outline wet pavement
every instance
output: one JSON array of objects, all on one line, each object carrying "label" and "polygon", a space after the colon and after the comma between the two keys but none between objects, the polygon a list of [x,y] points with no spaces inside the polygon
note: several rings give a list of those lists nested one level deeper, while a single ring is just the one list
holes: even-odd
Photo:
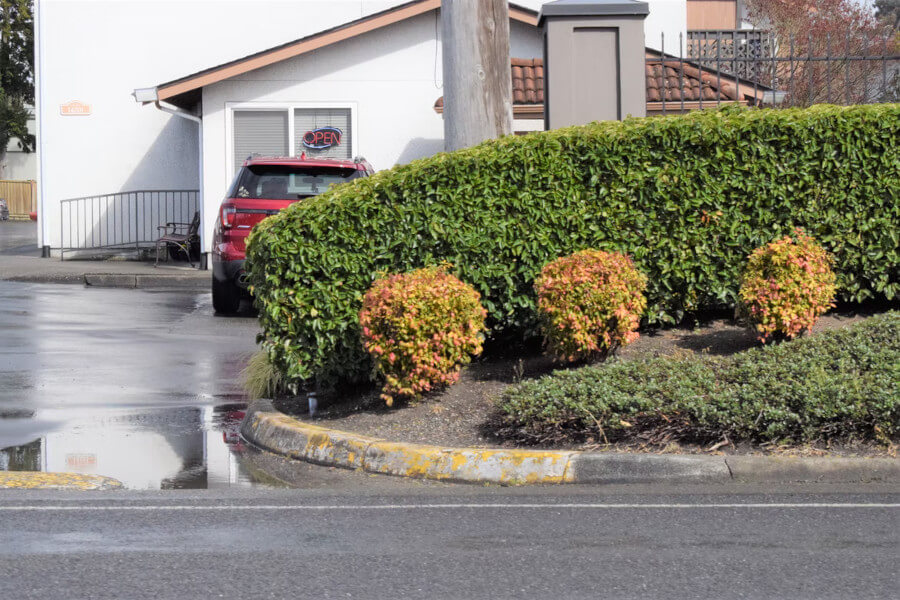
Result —
[{"label": "wet pavement", "polygon": [[35,222],[29,221],[11,221],[0,221],[0,255],[30,255],[39,256],[41,251],[37,244],[37,226]]},{"label": "wet pavement", "polygon": [[81,286],[0,282],[0,470],[60,471],[104,475],[118,479],[131,489],[209,488],[251,484],[253,480],[241,463],[243,447],[237,433],[246,400],[239,385],[239,373],[256,347],[257,321],[251,316],[225,318],[213,316],[209,294],[172,290],[130,290],[86,288]]}]

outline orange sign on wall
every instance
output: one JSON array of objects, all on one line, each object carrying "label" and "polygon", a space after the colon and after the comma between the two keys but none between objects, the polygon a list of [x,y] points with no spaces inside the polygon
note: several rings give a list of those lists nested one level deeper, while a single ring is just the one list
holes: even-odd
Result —
[{"label": "orange sign on wall", "polygon": [[91,106],[82,102],[73,100],[65,104],[60,105],[60,114],[64,116],[86,116],[91,114]]},{"label": "orange sign on wall", "polygon": [[66,454],[66,464],[68,468],[78,468],[95,467],[97,464],[97,458],[96,454],[78,453],[73,453],[69,454]]}]

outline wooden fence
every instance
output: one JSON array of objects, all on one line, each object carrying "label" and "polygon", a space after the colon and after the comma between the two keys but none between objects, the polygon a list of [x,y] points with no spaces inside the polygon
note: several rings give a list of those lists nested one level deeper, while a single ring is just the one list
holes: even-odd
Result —
[{"label": "wooden fence", "polygon": [[37,187],[35,181],[20,181],[0,180],[0,198],[6,199],[11,219],[25,219],[29,218],[29,213],[37,211]]}]

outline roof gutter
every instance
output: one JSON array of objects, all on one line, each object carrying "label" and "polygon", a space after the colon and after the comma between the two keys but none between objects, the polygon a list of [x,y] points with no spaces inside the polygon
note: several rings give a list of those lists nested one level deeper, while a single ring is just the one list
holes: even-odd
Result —
[{"label": "roof gutter", "polygon": [[152,103],[161,111],[202,124],[202,118],[190,112],[178,107],[160,100],[158,96],[158,88],[139,88],[134,90],[132,94],[136,101],[145,104]]},{"label": "roof gutter", "polygon": [[170,104],[157,100],[154,103],[157,108],[162,111],[170,114],[190,120],[197,123],[202,123],[202,118],[195,115],[185,110]]}]

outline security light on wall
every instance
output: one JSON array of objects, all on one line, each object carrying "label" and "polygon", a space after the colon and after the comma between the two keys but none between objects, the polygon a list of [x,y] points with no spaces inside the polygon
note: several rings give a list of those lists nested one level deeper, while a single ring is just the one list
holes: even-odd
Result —
[{"label": "security light on wall", "polygon": [[157,88],[153,87],[154,88],[143,88],[135,89],[132,95],[134,96],[136,101],[144,103],[152,102],[156,102],[158,98],[157,93]]}]

